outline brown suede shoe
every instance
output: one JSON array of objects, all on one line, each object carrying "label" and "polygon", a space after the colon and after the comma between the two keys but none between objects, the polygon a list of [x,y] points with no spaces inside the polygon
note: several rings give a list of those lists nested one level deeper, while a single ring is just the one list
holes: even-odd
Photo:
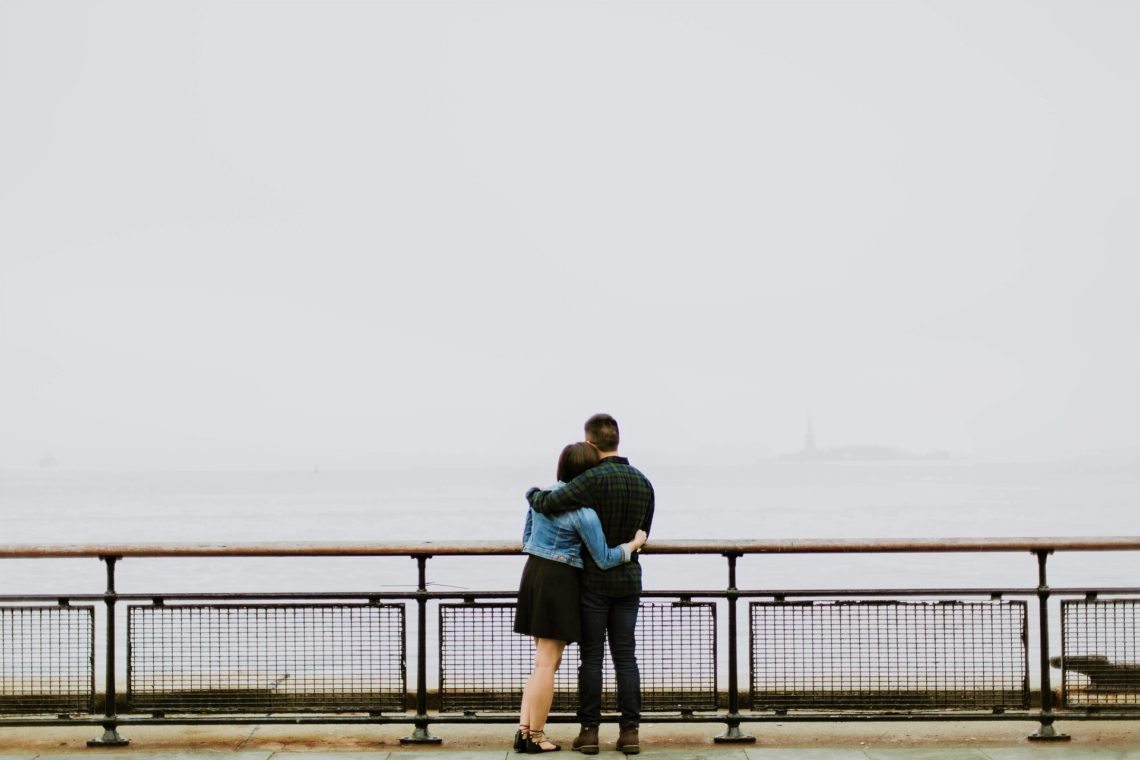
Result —
[{"label": "brown suede shoe", "polygon": [[617,741],[616,749],[627,755],[638,754],[640,751],[638,727],[632,727],[630,728],[622,728]]},{"label": "brown suede shoe", "polygon": [[582,725],[578,736],[573,740],[572,749],[587,755],[595,755],[599,753],[598,726],[586,726]]}]

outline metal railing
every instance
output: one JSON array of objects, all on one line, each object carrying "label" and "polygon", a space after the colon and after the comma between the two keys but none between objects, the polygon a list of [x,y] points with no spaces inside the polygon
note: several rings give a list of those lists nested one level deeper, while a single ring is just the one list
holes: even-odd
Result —
[{"label": "metal railing", "polygon": [[[512,634],[514,590],[431,590],[426,578],[429,559],[442,556],[477,557],[519,554],[517,543],[466,542],[445,544],[336,544],[0,546],[0,558],[93,558],[105,564],[106,586],[102,593],[0,595],[0,730],[7,726],[93,725],[104,729],[91,746],[122,746],[120,727],[149,724],[240,723],[410,723],[409,743],[437,742],[430,725],[513,722],[534,647],[528,638]],[[646,555],[720,555],[727,561],[726,587],[646,591],[637,627],[645,722],[721,723],[728,727],[716,742],[752,742],[739,728],[744,723],[863,720],[1020,720],[1040,723],[1032,739],[1064,739],[1054,728],[1055,720],[1140,719],[1140,587],[1049,588],[1046,569],[1053,552],[1140,551],[1140,538],[1005,539],[654,541]],[[737,562],[750,554],[1029,553],[1035,558],[1037,585],[1011,588],[898,588],[738,589]],[[239,592],[121,592],[115,587],[118,562],[171,557],[347,557],[411,557],[416,563],[415,591]],[[576,647],[570,645],[557,680],[553,722],[574,721]],[[1030,633],[1035,632],[1040,704],[1032,704]],[[429,712],[428,661],[438,667],[438,711]],[[737,606],[746,600],[747,652],[741,652]],[[748,656],[747,709],[741,709],[740,657]],[[615,721],[613,673],[606,673],[607,721]],[[428,652],[428,611],[435,605],[437,645]],[[1060,655],[1051,658],[1050,622],[1059,623]],[[104,694],[96,694],[96,649],[102,651]],[[407,695],[408,649],[414,658],[414,695]],[[1051,668],[1061,671],[1060,704],[1056,703]],[[1061,598],[1059,622],[1051,619],[1050,598]],[[126,633],[116,630],[117,612],[125,608]],[[103,641],[97,639],[96,610],[101,602]],[[415,610],[415,641],[409,639],[407,617]],[[725,628],[718,628],[718,608],[727,612]],[[120,670],[117,649],[126,650],[126,663]],[[717,690],[723,677],[728,692],[722,700]]]}]

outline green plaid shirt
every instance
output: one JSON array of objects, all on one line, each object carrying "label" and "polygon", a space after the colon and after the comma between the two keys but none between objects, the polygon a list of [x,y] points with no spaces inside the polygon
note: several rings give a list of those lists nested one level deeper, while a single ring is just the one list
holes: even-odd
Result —
[{"label": "green plaid shirt", "polygon": [[[611,456],[559,489],[547,492],[534,487],[527,492],[527,501],[536,512],[546,515],[558,514],[584,506],[592,507],[599,516],[608,545],[614,546],[631,540],[638,529],[650,530],[654,511],[654,490],[649,480],[624,457]],[[583,552],[584,569],[581,582],[584,588],[606,597],[641,595],[641,570],[636,552],[631,562],[603,571]]]}]

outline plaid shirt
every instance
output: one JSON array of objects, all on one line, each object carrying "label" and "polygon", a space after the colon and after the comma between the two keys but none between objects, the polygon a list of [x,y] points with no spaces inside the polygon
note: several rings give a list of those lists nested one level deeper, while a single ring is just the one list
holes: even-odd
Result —
[{"label": "plaid shirt", "polygon": [[[649,480],[624,457],[609,456],[558,490],[548,491],[533,488],[527,492],[528,503],[536,512],[547,515],[563,513],[582,506],[592,507],[599,515],[608,546],[613,546],[631,540],[638,529],[650,530],[654,511],[654,490]],[[631,562],[603,571],[584,553],[583,587],[597,594],[608,597],[635,596],[641,594],[641,570],[636,552]]]}]

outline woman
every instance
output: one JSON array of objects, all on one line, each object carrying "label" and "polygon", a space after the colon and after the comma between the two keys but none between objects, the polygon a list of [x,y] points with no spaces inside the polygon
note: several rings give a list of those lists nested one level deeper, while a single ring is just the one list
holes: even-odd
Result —
[{"label": "woman", "polygon": [[[534,636],[536,648],[534,668],[524,689],[518,730],[514,742],[515,751],[533,753],[556,751],[561,747],[548,740],[543,730],[553,700],[554,678],[566,643],[579,640],[580,634],[578,571],[583,567],[581,553],[583,543],[598,567],[606,569],[630,560],[648,538],[646,532],[639,529],[631,542],[614,547],[607,546],[599,518],[592,508],[580,508],[560,515],[546,516],[528,511],[523,537],[524,551],[530,555],[524,569],[519,590],[514,632]],[[567,445],[559,457],[556,489],[598,463],[598,451],[591,444],[583,442]]]}]

